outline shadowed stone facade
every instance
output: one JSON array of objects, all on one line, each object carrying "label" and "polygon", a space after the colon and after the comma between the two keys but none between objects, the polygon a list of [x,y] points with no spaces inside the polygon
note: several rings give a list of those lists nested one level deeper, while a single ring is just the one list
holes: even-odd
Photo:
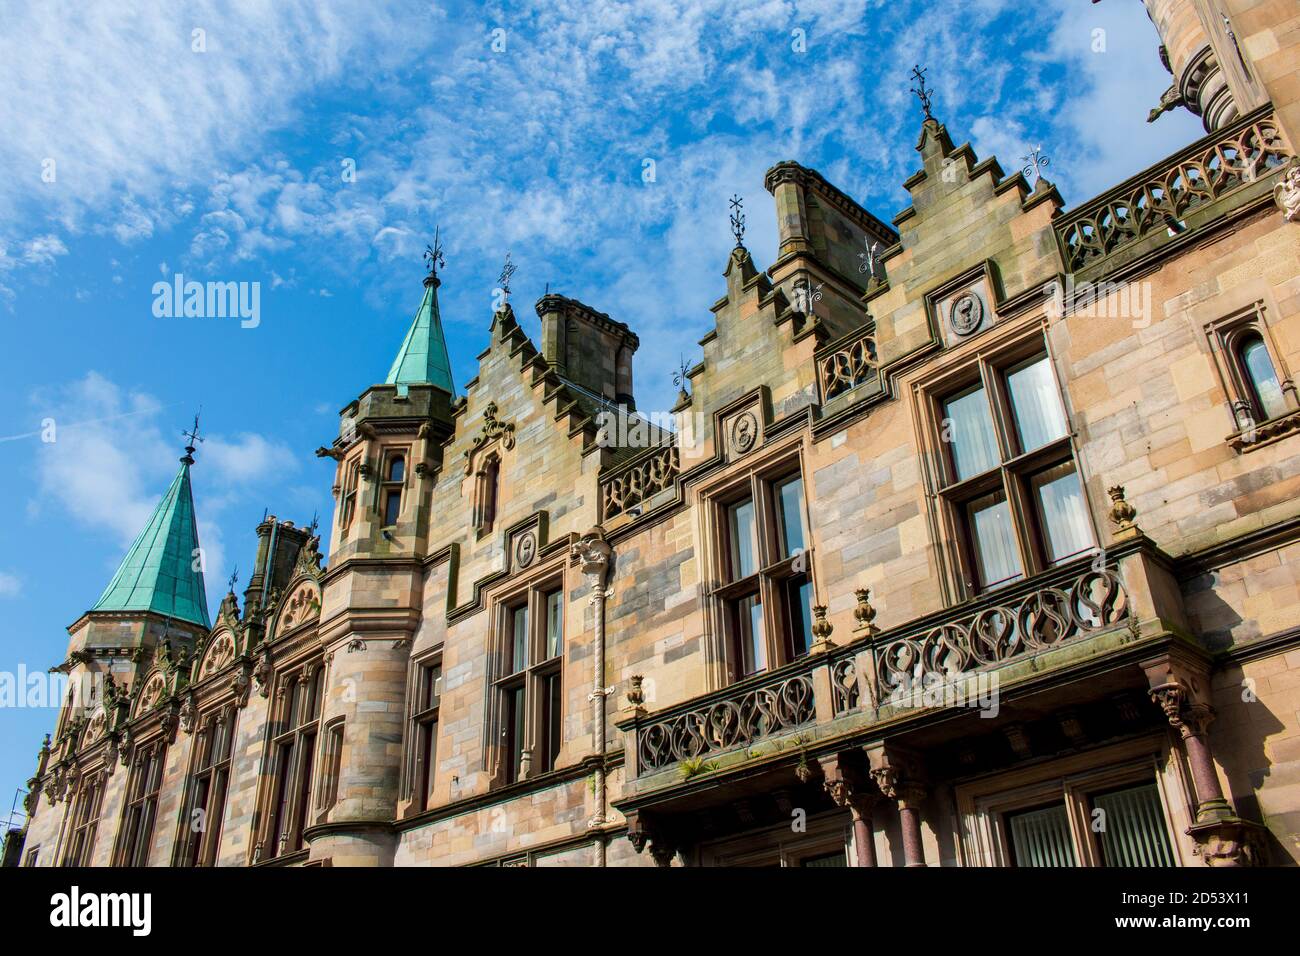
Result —
[{"label": "shadowed stone facade", "polygon": [[[336,512],[320,535],[270,516],[257,530],[256,570],[240,600],[228,593],[211,629],[146,610],[91,610],[69,629],[68,676],[112,674],[114,688],[69,701],[32,777],[28,827],[10,838],[24,864],[277,865],[1290,865],[1300,860],[1300,481],[1300,222],[1288,220],[1300,126],[1296,8],[1286,0],[1225,2],[1234,38],[1199,0],[1148,0],[1179,93],[1211,134],[1099,197],[1068,209],[1055,187],[977,156],[935,118],[920,127],[910,204],[887,225],[813,170],[782,161],[766,174],[780,229],[778,259],[762,270],[739,242],[725,264],[710,329],[674,410],[677,437],[635,426],[631,328],[583,303],[550,294],[539,302],[541,346],[524,334],[508,302],[491,316],[490,342],[462,395],[412,374],[369,388],[343,410],[339,435],[317,453],[335,463]],[[437,357],[441,336],[433,274],[416,323],[403,351]]]}]

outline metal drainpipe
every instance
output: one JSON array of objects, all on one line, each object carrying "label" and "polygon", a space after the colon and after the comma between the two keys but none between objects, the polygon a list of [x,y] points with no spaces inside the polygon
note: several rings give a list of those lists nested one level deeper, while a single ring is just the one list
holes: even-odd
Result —
[{"label": "metal drainpipe", "polygon": [[[607,790],[605,766],[606,740],[606,714],[605,699],[612,689],[604,685],[605,673],[605,629],[604,612],[607,595],[605,580],[613,550],[604,539],[604,530],[597,525],[575,544],[574,550],[592,593],[590,598],[594,619],[593,690],[589,697],[593,707],[593,742],[598,760],[595,771],[595,813],[588,822],[588,829],[600,831],[607,823]],[[605,866],[605,841],[602,833],[598,839],[598,865]]]}]

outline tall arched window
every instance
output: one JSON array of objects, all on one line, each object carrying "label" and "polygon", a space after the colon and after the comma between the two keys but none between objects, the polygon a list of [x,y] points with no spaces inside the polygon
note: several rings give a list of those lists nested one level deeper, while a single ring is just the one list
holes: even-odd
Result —
[{"label": "tall arched window", "polygon": [[500,460],[496,454],[492,454],[484,461],[477,474],[475,483],[473,525],[477,532],[481,535],[491,530],[495,519],[497,510]]},{"label": "tall arched window", "polygon": [[1279,379],[1265,343],[1259,334],[1251,333],[1242,338],[1239,347],[1240,365],[1251,393],[1258,419],[1264,422],[1287,413],[1287,407]]}]

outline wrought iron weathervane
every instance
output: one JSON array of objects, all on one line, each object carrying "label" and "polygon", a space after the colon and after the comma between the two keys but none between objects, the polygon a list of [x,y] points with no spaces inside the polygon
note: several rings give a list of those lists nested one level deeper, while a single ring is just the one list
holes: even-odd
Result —
[{"label": "wrought iron weathervane", "polygon": [[1029,150],[1028,155],[1022,157],[1022,162],[1026,164],[1022,169],[1022,173],[1030,182],[1035,184],[1042,179],[1042,170],[1050,164],[1050,159],[1042,151],[1041,146],[1036,146]]},{"label": "wrought iron weathervane", "polygon": [[743,213],[743,201],[738,194],[734,194],[729,203],[732,210],[730,216],[731,228],[736,241],[736,247],[743,246],[743,238],[745,227],[745,217]]},{"label": "wrought iron weathervane", "polygon": [[508,298],[510,291],[510,281],[517,270],[511,259],[511,253],[508,251],[499,278],[499,287],[504,295]]},{"label": "wrought iron weathervane", "polygon": [[185,448],[186,454],[180,461],[191,465],[194,463],[193,454],[196,449],[196,445],[204,442],[204,440],[199,434],[199,423],[201,411],[195,414],[192,428],[188,431],[182,431],[182,436],[188,439],[188,443]]},{"label": "wrought iron weathervane", "polygon": [[446,267],[443,255],[443,248],[440,239],[440,227],[436,227],[433,246],[427,246],[423,257],[429,269],[429,276],[436,278],[438,269]]},{"label": "wrought iron weathervane", "polygon": [[923,69],[917,63],[910,77],[918,84],[909,90],[918,97],[922,106],[926,120],[934,119],[932,112],[932,101],[934,90],[926,85],[925,74],[929,68]]}]

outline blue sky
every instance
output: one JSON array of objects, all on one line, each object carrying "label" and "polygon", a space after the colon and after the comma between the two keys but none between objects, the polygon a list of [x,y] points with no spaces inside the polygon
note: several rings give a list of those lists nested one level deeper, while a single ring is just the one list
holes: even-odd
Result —
[{"label": "blue sky", "polygon": [[[213,609],[235,564],[247,570],[262,510],[301,522],[331,514],[331,467],[311,455],[336,432],[338,410],[386,372],[421,294],[421,252],[440,223],[446,248],[442,308],[457,385],[471,378],[487,338],[495,279],[507,250],[517,265],[513,299],[529,333],[537,334],[531,305],[548,284],[632,325],[643,341],[634,367],[641,408],[669,408],[672,370],[709,328],[730,245],[726,198],[746,197],[749,247],[761,267],[775,256],[775,217],[762,174],[783,158],[816,168],[885,221],[909,203],[901,182],[915,170],[920,116],[907,79],[913,63],[927,64],[937,113],[954,138],[1013,171],[1029,146],[1041,144],[1067,205],[1078,204],[1201,135],[1199,123],[1184,111],[1144,123],[1170,79],[1157,60],[1158,37],[1137,0],[1012,2],[678,2],[482,5],[231,0],[171,5],[120,2],[109,4],[16,3],[0,43],[0,321],[4,427],[0,427],[0,671],[44,670],[66,656],[66,628],[94,602],[178,465],[181,430],[202,405],[205,434],[193,479]],[[178,272],[201,281],[260,283],[260,321],[154,317],[152,285]],[[53,710],[0,709],[0,813],[28,776]],[[44,419],[56,422],[55,442],[38,437]]]}]

